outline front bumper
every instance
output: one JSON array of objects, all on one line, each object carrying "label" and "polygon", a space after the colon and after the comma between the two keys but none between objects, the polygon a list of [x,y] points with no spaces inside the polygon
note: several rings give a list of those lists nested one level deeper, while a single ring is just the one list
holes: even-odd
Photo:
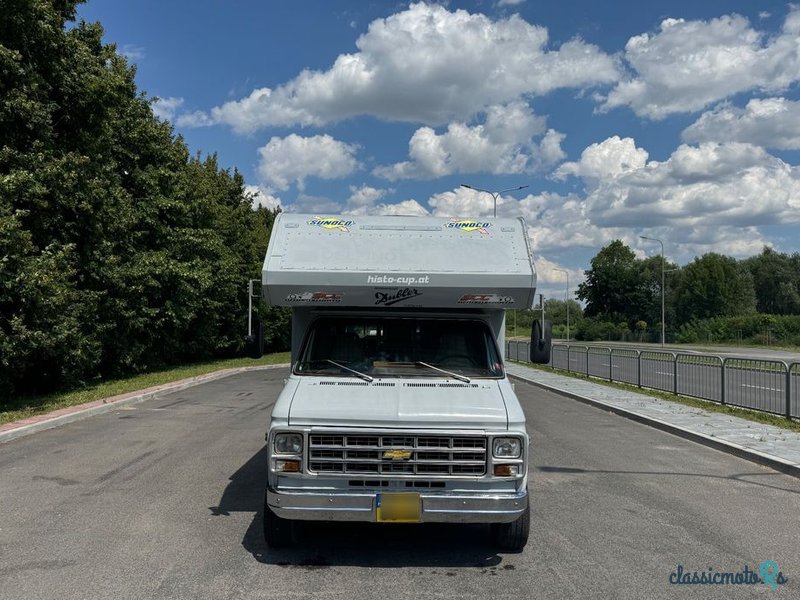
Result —
[{"label": "front bumper", "polygon": [[[503,494],[469,494],[421,493],[421,522],[470,523],[497,523],[512,522],[521,516],[528,504],[527,489],[519,492]],[[376,522],[376,492],[352,492],[334,493],[290,492],[267,489],[267,505],[279,517],[292,520],[341,521]]]}]

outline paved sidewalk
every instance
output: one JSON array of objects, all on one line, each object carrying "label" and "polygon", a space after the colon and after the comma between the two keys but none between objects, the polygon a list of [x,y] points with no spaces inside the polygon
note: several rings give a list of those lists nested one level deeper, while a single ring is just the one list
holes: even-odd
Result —
[{"label": "paved sidewalk", "polygon": [[533,384],[633,419],[766,465],[796,476],[800,476],[800,434],[791,431],[725,414],[706,411],[647,395],[613,388],[588,381],[561,375],[553,371],[536,369],[517,363],[508,362],[506,366],[508,374],[525,380]]}]

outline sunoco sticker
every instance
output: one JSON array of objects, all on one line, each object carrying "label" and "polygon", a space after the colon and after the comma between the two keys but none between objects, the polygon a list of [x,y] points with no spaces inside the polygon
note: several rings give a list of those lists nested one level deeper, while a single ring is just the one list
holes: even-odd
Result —
[{"label": "sunoco sticker", "polygon": [[492,224],[488,222],[482,222],[470,219],[452,219],[447,223],[445,224],[445,228],[452,229],[457,229],[466,232],[472,232],[477,231],[484,235],[489,235],[487,230]]},{"label": "sunoco sticker", "polygon": [[349,232],[351,227],[356,223],[352,220],[344,220],[340,218],[332,217],[319,217],[317,216],[307,222],[310,225],[317,226],[329,230],[336,230],[344,232]]}]

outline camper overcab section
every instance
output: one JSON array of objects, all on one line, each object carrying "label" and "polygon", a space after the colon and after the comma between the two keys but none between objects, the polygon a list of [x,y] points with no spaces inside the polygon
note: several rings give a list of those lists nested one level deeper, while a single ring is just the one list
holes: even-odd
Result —
[{"label": "camper overcab section", "polygon": [[265,539],[273,547],[289,545],[296,520],[489,523],[499,546],[519,551],[527,542],[529,523],[527,484],[528,439],[525,418],[503,367],[505,308],[531,308],[537,281],[523,219],[474,220],[419,217],[327,217],[281,214],[276,218],[261,277],[267,303],[292,308],[292,371],[273,409],[267,437],[269,459],[264,524]]}]

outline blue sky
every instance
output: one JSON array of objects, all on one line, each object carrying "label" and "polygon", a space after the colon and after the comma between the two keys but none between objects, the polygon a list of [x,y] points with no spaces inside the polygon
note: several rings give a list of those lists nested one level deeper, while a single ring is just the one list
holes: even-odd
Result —
[{"label": "blue sky", "polygon": [[93,0],[79,8],[80,18],[104,24],[107,42],[114,42],[136,67],[139,88],[159,100],[153,109],[173,124],[195,153],[217,152],[222,166],[239,168],[257,202],[301,212],[367,214],[427,214],[470,217],[492,216],[492,196],[460,187],[461,182],[491,190],[530,186],[499,197],[498,216],[525,216],[539,269],[541,292],[563,298],[565,268],[573,289],[597,251],[613,239],[622,239],[643,256],[659,252],[659,245],[639,239],[640,234],[664,240],[666,255],[682,264],[710,250],[740,257],[758,253],[765,244],[785,252],[799,252],[800,192],[800,8],[780,1],[621,2],[505,0],[426,3],[310,0],[213,2],[209,1]]}]

